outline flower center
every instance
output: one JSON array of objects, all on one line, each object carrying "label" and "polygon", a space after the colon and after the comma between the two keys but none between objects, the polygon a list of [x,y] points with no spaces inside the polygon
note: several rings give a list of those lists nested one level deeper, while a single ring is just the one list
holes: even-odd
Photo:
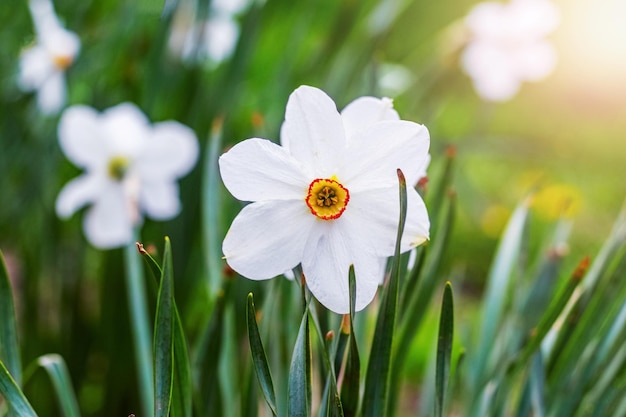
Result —
[{"label": "flower center", "polygon": [[67,69],[72,63],[73,61],[73,57],[68,55],[55,55],[51,57],[54,64],[58,69],[63,70]]},{"label": "flower center", "polygon": [[108,175],[112,178],[117,181],[123,180],[125,175],[127,172],[130,162],[128,158],[121,156],[115,156],[109,160],[108,169]]},{"label": "flower center", "polygon": [[305,201],[312,214],[321,219],[326,220],[333,220],[338,218],[342,215],[346,208],[350,198],[348,190],[333,176],[331,179],[316,179],[310,184]]}]

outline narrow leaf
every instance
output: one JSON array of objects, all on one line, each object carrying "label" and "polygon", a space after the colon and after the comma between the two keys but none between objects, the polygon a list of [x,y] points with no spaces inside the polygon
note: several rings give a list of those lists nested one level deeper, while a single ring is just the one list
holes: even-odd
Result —
[{"label": "narrow leaf", "polygon": [[[456,194],[449,191],[444,216],[439,219],[440,226],[434,235],[431,229],[431,242],[423,248],[425,255],[424,263],[419,280],[416,285],[406,285],[400,310],[405,314],[400,314],[394,347],[392,374],[399,376],[391,379],[387,415],[394,415],[400,391],[401,375],[404,365],[404,361],[408,354],[411,344],[425,317],[440,278],[439,270],[452,233],[456,211]],[[414,269],[411,273],[410,281],[416,280],[418,271]],[[412,292],[408,293],[409,288],[412,287]]]},{"label": "narrow leaf", "polygon": [[287,415],[291,417],[309,417],[311,412],[311,400],[310,396],[311,388],[311,358],[308,313],[308,303],[307,303],[297,337],[291,361],[288,386],[288,411]]},{"label": "narrow leaf", "polygon": [[324,411],[324,415],[330,417],[343,417],[344,415],[340,398],[338,392],[336,375],[331,360],[330,348],[331,340],[327,338],[328,334],[326,335],[322,334],[322,328],[318,319],[315,310],[309,309],[309,313],[320,344],[320,352],[323,364],[327,373],[324,392],[320,406],[320,411]]},{"label": "narrow leaf", "polygon": [[454,322],[453,305],[453,296],[450,282],[446,282],[441,309],[437,350],[436,369],[436,380],[435,393],[436,398],[434,416],[439,417],[443,416],[443,411],[445,399],[445,395],[448,385],[450,374],[450,364],[453,341]]},{"label": "narrow leaf", "polygon": [[349,271],[350,310],[349,321],[349,332],[348,353],[341,391],[341,397],[344,415],[348,417],[356,416],[359,402],[360,374],[360,359],[354,331],[354,322],[356,291],[356,282],[353,265]]},{"label": "narrow leaf", "polygon": [[62,413],[66,417],[79,417],[80,415],[78,404],[67,367],[62,357],[56,354],[50,354],[39,357],[37,361],[40,366],[46,370],[53,384]]},{"label": "narrow leaf", "polygon": [[15,381],[10,374],[2,361],[0,361],[0,394],[2,395],[16,415],[22,417],[37,417],[37,415]]},{"label": "narrow leaf", "polygon": [[528,215],[528,203],[526,200],[516,208],[509,221],[498,248],[487,280],[487,287],[485,292],[484,305],[480,335],[480,344],[477,350],[478,356],[474,362],[474,382],[479,388],[483,384],[489,373],[487,361],[492,350],[497,328],[501,320],[508,286],[521,249]]},{"label": "narrow leaf", "polygon": [[583,277],[589,265],[589,258],[585,257],[579,264],[570,278],[560,292],[555,296],[553,301],[547,309],[536,328],[532,329],[532,335],[520,353],[516,361],[517,366],[524,367],[528,360],[539,347],[544,338],[553,326],[556,321],[563,311]]},{"label": "narrow leaf", "polygon": [[174,355],[174,372],[171,408],[171,413],[172,417],[192,417],[193,413],[192,402],[192,394],[193,390],[191,378],[191,373],[188,349],[183,326],[176,305],[174,305],[174,333],[173,337]]},{"label": "narrow leaf", "polygon": [[388,389],[389,383],[392,348],[395,326],[398,295],[400,260],[400,244],[406,219],[407,203],[406,181],[402,172],[398,169],[400,197],[400,216],[394,257],[392,265],[392,269],[388,287],[383,296],[377,319],[366,376],[363,404],[362,408],[364,417],[379,417],[385,415]]},{"label": "narrow leaf", "polygon": [[533,410],[533,416],[540,417],[545,417],[546,413],[545,396],[545,375],[542,355],[540,351],[535,353],[531,361],[530,378],[530,385]]},{"label": "narrow leaf", "polygon": [[198,385],[200,394],[197,398],[198,402],[196,409],[203,410],[200,414],[213,415],[222,415],[215,407],[221,407],[221,400],[218,370],[218,366],[222,357],[222,345],[221,341],[224,335],[225,311],[232,280],[227,280],[224,284],[224,291],[217,296],[214,308],[212,314],[205,325],[202,325],[203,331],[194,347],[195,347],[192,357],[193,368],[199,370]]},{"label": "narrow leaf", "polygon": [[21,382],[21,364],[19,346],[17,335],[17,324],[11,284],[2,253],[0,250],[0,360],[4,362],[10,373],[19,386]]},{"label": "narrow leaf", "polygon": [[208,281],[207,283],[210,294],[214,296],[218,294],[222,283],[221,260],[220,220],[219,216],[220,210],[220,188],[221,184],[219,172],[218,160],[221,149],[222,139],[223,117],[218,117],[213,122],[209,141],[209,145],[206,149],[204,165],[202,195],[202,219],[203,227],[202,234],[204,246]]},{"label": "narrow leaf", "polygon": [[[129,309],[137,376],[142,407],[145,417],[154,417],[154,387],[153,354],[150,333],[151,324],[148,315],[148,307],[143,269],[134,244],[128,244],[124,251],[126,289]],[[137,237],[137,230],[134,230],[134,237]]]},{"label": "narrow leaf", "polygon": [[154,350],[154,373],[155,417],[167,417],[169,413],[172,390],[173,368],[173,274],[171,248],[170,239],[166,237],[162,272],[162,276],[160,282],[156,313],[153,348]]},{"label": "narrow leaf", "polygon": [[[173,343],[174,345],[174,377],[172,387],[171,415],[174,417],[191,417],[193,412],[192,405],[192,390],[189,354],[187,343],[182,322],[174,299],[173,301],[174,315]],[[139,253],[144,257],[157,284],[160,282],[162,274],[162,268],[154,258],[146,251],[141,243],[137,242],[136,245]],[[158,293],[156,285],[152,285],[153,289],[152,297],[157,297]]]},{"label": "narrow leaf", "polygon": [[276,399],[270,370],[266,354],[262,342],[256,319],[256,312],[252,293],[249,293],[247,299],[247,320],[248,334],[254,368],[265,399],[273,415],[277,415]]}]

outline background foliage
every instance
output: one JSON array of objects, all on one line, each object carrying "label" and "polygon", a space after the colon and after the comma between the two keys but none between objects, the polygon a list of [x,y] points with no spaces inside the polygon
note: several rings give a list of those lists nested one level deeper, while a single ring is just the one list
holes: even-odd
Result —
[{"label": "background foliage", "polygon": [[[511,325],[520,312],[549,311],[550,297],[529,305],[511,303],[512,279],[523,283],[524,293],[557,294],[586,254],[596,259],[626,194],[623,166],[626,149],[626,106],[621,102],[625,84],[612,68],[621,68],[619,33],[610,33],[606,60],[590,54],[600,48],[579,21],[581,10],[589,6],[589,18],[610,32],[612,19],[589,1],[563,2],[563,23],[554,38],[562,60],[554,76],[541,83],[524,85],[515,100],[501,105],[482,104],[457,64],[463,36],[457,25],[473,3],[465,0],[425,1],[303,1],[271,0],[253,3],[238,16],[241,33],[233,56],[218,65],[185,64],[168,52],[167,41],[174,14],[160,2],[82,1],[56,0],[55,9],[67,27],[81,36],[82,52],[68,72],[68,104],[86,104],[101,110],[128,100],[140,106],[152,121],[174,119],[195,129],[205,157],[181,184],[182,214],[168,223],[145,222],[141,238],[146,247],[153,245],[160,264],[165,234],[171,238],[176,302],[189,343],[196,388],[194,406],[198,416],[210,409],[223,411],[214,415],[253,415],[245,409],[261,397],[255,385],[247,343],[246,316],[247,293],[254,292],[258,311],[263,311],[260,326],[274,374],[279,405],[286,401],[283,384],[292,352],[302,315],[297,286],[281,279],[258,284],[232,275],[220,259],[220,241],[241,205],[224,192],[215,173],[215,157],[232,144],[254,135],[277,140],[288,94],[303,83],[327,90],[340,108],[359,95],[393,96],[400,115],[430,128],[432,161],[427,199],[445,199],[440,209],[430,206],[433,218],[448,226],[446,189],[454,187],[456,220],[438,264],[432,272],[432,288],[415,289],[423,312],[421,332],[407,347],[402,376],[395,375],[402,413],[410,415],[432,403],[423,374],[430,374],[439,309],[426,308],[433,294],[439,294],[448,279],[456,291],[457,338],[453,358],[458,358],[461,344],[468,350],[467,380],[484,387],[480,363],[492,363],[524,347],[528,340],[515,340],[488,353],[483,337],[504,331],[497,317],[523,333],[541,321]],[[40,416],[59,414],[48,377],[33,364],[44,354],[56,353],[64,357],[82,415],[126,415],[139,409],[126,299],[122,250],[100,251],[89,246],[82,235],[80,214],[61,222],[54,213],[54,201],[63,184],[79,172],[61,154],[56,138],[57,117],[41,117],[31,94],[20,93],[15,82],[20,50],[35,39],[26,2],[0,4],[0,194],[0,243],[14,291],[22,362],[29,380],[23,389]],[[622,360],[613,363],[615,390],[624,389],[624,353],[606,340],[623,327],[624,284],[623,240],[618,229],[610,255],[599,267],[597,286],[589,284],[581,305],[595,305],[593,317],[607,317],[596,333],[578,333],[565,347],[580,339]],[[533,189],[539,189],[527,215],[517,221],[524,232],[513,239],[523,262],[511,258],[502,291],[479,303],[500,234],[516,205]],[[573,387],[600,399],[608,398],[579,381],[602,380],[601,362],[567,373],[581,353],[572,347],[562,359],[548,358],[547,395],[562,394]],[[364,368],[376,310],[374,305],[355,322]],[[399,92],[382,81],[390,64],[403,66],[411,81]],[[526,396],[524,383],[496,372],[501,391]],[[456,149],[453,182],[444,175],[449,145]],[[568,241],[569,220],[557,219],[566,200],[576,221]],[[481,406],[461,390],[454,398],[478,414]],[[278,296],[286,314],[260,308],[266,299]],[[320,318],[322,329],[337,329],[338,317]],[[551,289],[537,288],[542,272],[554,280]],[[497,316],[485,316],[489,302],[503,304]],[[198,2],[198,19],[209,13],[208,2]],[[566,407],[564,395],[547,411]],[[438,247],[435,229],[428,256]],[[411,311],[401,298],[399,315]],[[148,299],[156,309],[156,290]],[[573,37],[574,27],[588,38]],[[484,352],[485,358],[474,358],[471,352]],[[500,412],[511,406],[504,400]]]}]

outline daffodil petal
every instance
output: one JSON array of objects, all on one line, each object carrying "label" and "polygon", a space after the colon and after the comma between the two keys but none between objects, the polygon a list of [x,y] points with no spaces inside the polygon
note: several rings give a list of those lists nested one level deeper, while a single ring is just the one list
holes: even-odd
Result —
[{"label": "daffodil petal", "polygon": [[77,105],[69,108],[64,111],[60,119],[58,129],[59,143],[65,155],[77,166],[90,169],[101,168],[106,164],[107,152],[105,142],[102,137],[101,125],[99,122],[99,115],[95,110],[87,106]]},{"label": "daffodil petal", "polygon": [[478,39],[489,39],[498,38],[501,33],[506,31],[506,27],[508,11],[506,5],[502,3],[487,1],[476,5],[465,18],[465,22],[467,26]]},{"label": "daffodil petal", "polygon": [[518,75],[521,79],[529,81],[537,81],[542,79],[549,75],[555,67],[557,59],[555,50],[552,44],[546,41],[542,41],[533,44],[519,50],[515,55]]},{"label": "daffodil petal", "polygon": [[303,203],[310,182],[305,176],[297,160],[285,149],[265,139],[254,138],[240,142],[219,158],[220,173],[224,184],[235,198],[244,201],[277,200],[300,199]]},{"label": "daffodil petal", "polygon": [[333,175],[340,154],[337,150],[344,150],[346,141],[343,122],[334,102],[328,95],[321,90],[308,86],[300,86],[290,96],[286,108],[285,120],[281,130],[283,139],[289,150],[296,159],[305,165],[307,172],[310,176],[323,177],[329,177]]},{"label": "daffodil petal", "polygon": [[340,314],[345,314],[349,312],[349,291],[348,278],[349,268],[352,263],[355,267],[356,287],[356,296],[355,309],[359,311],[369,304],[374,297],[380,281],[380,258],[368,253],[360,243],[349,238],[350,234],[346,234],[346,226],[338,223],[328,223],[311,234],[307,242],[302,262],[302,267],[308,288],[318,301],[330,310]]},{"label": "daffodil petal", "polygon": [[404,231],[402,238],[401,247],[402,252],[415,248],[425,242],[429,239],[430,222],[427,210],[424,201],[416,190],[411,188],[407,190],[407,213]]},{"label": "daffodil petal", "polygon": [[106,132],[106,140],[109,146],[109,155],[113,155],[117,154],[126,156],[135,157],[141,161],[144,152],[150,144],[150,140],[152,131],[148,120],[141,110],[131,103],[123,103],[108,109],[101,113],[99,122],[102,130]]},{"label": "daffodil petal", "polygon": [[399,120],[401,121],[382,121],[375,124],[358,134],[350,143],[344,159],[344,164],[336,175],[347,186],[351,193],[389,185],[391,181],[397,184],[397,169],[400,168],[403,172],[409,185],[415,185],[420,178],[427,157],[430,142],[429,133],[425,126],[412,122]]},{"label": "daffodil petal", "polygon": [[316,220],[308,211],[303,201],[267,201],[250,204],[243,208],[234,220],[223,242],[222,250],[228,265],[240,274],[250,279],[257,280],[268,279],[281,274],[300,263],[308,235]]},{"label": "daffodil petal", "polygon": [[80,40],[76,34],[60,26],[56,26],[52,25],[46,32],[41,34],[40,38],[52,56],[58,56],[67,57],[73,59],[78,53],[80,49]]},{"label": "daffodil petal", "polygon": [[68,218],[83,206],[95,200],[100,193],[101,185],[101,178],[95,175],[85,174],[67,183],[58,195],[55,206],[57,215],[62,218]]},{"label": "daffodil petal", "polygon": [[[353,193],[347,209],[339,220],[349,232],[351,240],[359,241],[370,251],[381,257],[388,257],[394,255],[399,217],[399,193],[397,187],[387,187],[389,188],[373,189],[367,192]],[[407,188],[407,214],[404,232],[401,245],[401,253],[422,243],[428,238],[429,228],[429,221],[427,212],[423,201],[417,192],[412,188]]]},{"label": "daffodil petal", "polygon": [[401,120],[398,114],[393,107],[393,101],[388,98],[378,98],[365,96],[356,99],[347,105],[341,112],[342,117],[346,134],[347,140],[350,141],[353,135],[369,127],[375,123],[384,120]]},{"label": "daffodil petal", "polygon": [[560,13],[558,8],[552,1],[544,0],[514,0],[509,3],[509,14],[510,18],[515,18],[515,29],[519,36],[529,39],[537,39],[546,36],[557,28],[560,20]]},{"label": "daffodil petal", "polygon": [[378,280],[379,285],[383,285],[386,277],[388,257],[379,257],[377,258],[378,264],[378,272],[379,282]]},{"label": "daffodil petal", "polygon": [[85,214],[83,226],[85,234],[90,243],[99,248],[107,249],[122,246],[131,242],[133,225],[127,199],[125,197],[123,189],[121,185],[116,183],[110,183],[100,191],[100,196]]},{"label": "daffodil petal", "polygon": [[37,96],[37,101],[39,109],[45,114],[48,115],[56,114],[61,110],[65,103],[66,99],[66,92],[65,79],[63,73],[59,71],[52,71],[50,75],[39,88]]},{"label": "daffodil petal", "polygon": [[39,88],[49,76],[53,69],[52,63],[45,48],[38,45],[24,51],[20,57],[20,68],[18,76],[18,86],[24,91],[31,91]]},{"label": "daffodil petal", "polygon": [[142,184],[140,191],[140,205],[142,210],[150,217],[157,220],[165,220],[176,216],[180,211],[180,205],[178,185],[175,181],[149,181]]},{"label": "daffodil petal", "polygon": [[141,171],[142,177],[149,178],[153,180],[158,179],[174,180],[187,174],[193,167],[197,161],[199,150],[198,142],[194,132],[188,127],[173,121],[155,123],[149,141],[137,161],[137,168]]}]

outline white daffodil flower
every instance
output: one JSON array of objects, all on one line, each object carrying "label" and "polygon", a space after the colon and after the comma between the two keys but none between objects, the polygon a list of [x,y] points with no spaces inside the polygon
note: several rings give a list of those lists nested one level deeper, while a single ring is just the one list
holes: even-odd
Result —
[{"label": "white daffodil flower", "polygon": [[[235,218],[224,240],[222,248],[228,265],[245,277],[256,280],[269,279],[301,264],[310,291],[328,309],[343,314],[349,312],[348,270],[351,264],[356,268],[356,309],[361,310],[371,302],[379,285],[381,260],[394,254],[399,212],[397,168],[402,169],[408,184],[415,184],[419,178],[429,150],[429,132],[423,125],[403,120],[382,120],[362,129],[337,111],[335,104],[322,90],[302,85],[289,96],[281,136],[283,147],[261,138],[248,139],[236,145],[219,158],[220,172],[225,185],[236,199],[251,202]],[[422,244],[429,237],[429,218],[424,203],[413,187],[407,187],[408,207],[406,226],[400,246],[403,252]],[[383,114],[396,112],[388,106]]]},{"label": "white daffodil flower", "polygon": [[248,7],[250,2],[246,0],[217,0],[211,2],[209,16],[206,20],[195,21],[195,12],[192,6],[186,5],[179,8],[174,20],[168,42],[169,51],[175,56],[180,56],[183,61],[193,63],[203,63],[215,66],[231,56],[235,49],[239,36],[240,28],[236,16]]},{"label": "white daffodil flower", "polygon": [[471,33],[472,38],[462,54],[461,63],[466,73],[472,78],[475,89],[482,98],[489,101],[506,101],[516,94],[522,82],[541,80],[551,73],[556,63],[556,55],[554,47],[544,38],[557,28],[559,20],[559,11],[549,0],[513,0],[507,4],[492,2],[480,3],[471,10],[465,21]]},{"label": "white daffodil flower", "polygon": [[36,44],[23,51],[20,58],[18,81],[19,88],[26,92],[35,91],[37,96],[37,104],[42,113],[50,115],[58,113],[65,105],[66,97],[65,71],[74,61],[80,50],[80,40],[76,34],[63,28],[55,14],[51,2],[44,0],[34,0],[29,3],[37,37]]},{"label": "white daffodil flower", "polygon": [[73,106],[64,111],[59,122],[58,133],[61,148],[69,160],[77,166],[84,169],[85,173],[67,184],[60,193],[56,202],[56,211],[60,218],[67,218],[84,205],[91,204],[84,218],[84,231],[87,238],[94,246],[101,248],[119,247],[131,242],[134,227],[141,224],[143,213],[154,219],[163,220],[176,216],[181,210],[176,180],[185,175],[193,168],[198,156],[198,143],[194,132],[189,128],[172,120],[151,125],[143,113],[133,104],[123,103],[100,113],[87,106]]}]

